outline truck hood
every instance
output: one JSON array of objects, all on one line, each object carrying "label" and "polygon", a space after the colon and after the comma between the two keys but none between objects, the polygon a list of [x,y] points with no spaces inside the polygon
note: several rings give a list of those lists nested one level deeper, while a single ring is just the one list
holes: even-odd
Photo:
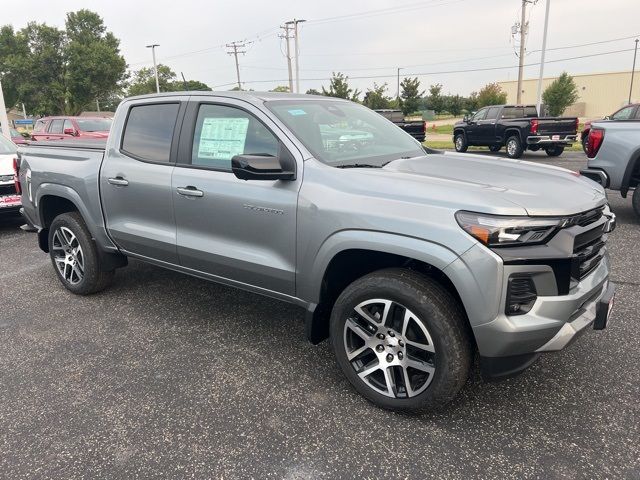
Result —
[{"label": "truck hood", "polygon": [[558,167],[537,164],[530,162],[477,155],[452,153],[438,153],[415,158],[395,160],[377,172],[384,172],[396,180],[392,189],[401,195],[417,195],[419,187],[425,197],[435,201],[447,199],[450,206],[456,204],[462,209],[471,209],[479,212],[539,216],[569,215],[589,210],[606,203],[604,188],[572,171]]}]

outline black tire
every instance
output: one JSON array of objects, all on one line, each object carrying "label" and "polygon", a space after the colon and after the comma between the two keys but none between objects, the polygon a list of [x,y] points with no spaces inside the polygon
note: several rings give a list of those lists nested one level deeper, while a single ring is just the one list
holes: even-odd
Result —
[{"label": "black tire", "polygon": [[[59,215],[55,218],[50,226],[48,239],[50,257],[55,271],[63,286],[73,293],[80,295],[86,295],[98,292],[107,287],[112,281],[114,274],[114,270],[106,271],[101,268],[97,247],[90,234],[79,212],[70,212]],[[77,272],[82,271],[82,275],[70,272],[71,278],[65,278],[58,266],[61,259],[60,255],[70,259],[75,264],[64,264],[64,270],[65,274],[77,266]],[[67,245],[59,240],[69,235],[69,231],[76,239]]]},{"label": "black tire", "polygon": [[468,148],[468,144],[464,133],[458,132],[454,137],[454,145],[455,149],[457,152],[462,153],[466,152]]},{"label": "black tire", "polygon": [[516,159],[520,158],[524,152],[521,141],[518,135],[513,135],[508,137],[506,143],[506,149],[508,158]]},{"label": "black tire", "polygon": [[[451,401],[467,381],[472,361],[472,345],[466,324],[466,318],[460,305],[449,292],[433,279],[406,269],[385,269],[367,275],[353,282],[341,294],[333,307],[330,323],[330,340],[339,366],[355,390],[377,406],[390,410],[419,411],[439,408]],[[405,376],[394,376],[394,397],[377,392],[371,385],[372,380],[361,379],[358,374],[367,369],[381,364],[385,354],[388,362],[389,355],[386,350],[376,353],[372,347],[348,361],[347,333],[352,333],[344,327],[348,320],[352,326],[354,316],[359,321],[366,319],[354,311],[355,307],[369,301],[375,303],[378,299],[388,299],[401,311],[398,315],[389,314],[387,324],[375,327],[371,323],[367,334],[369,340],[375,343],[391,340],[394,335],[388,335],[387,340],[378,340],[381,332],[397,326],[393,321],[403,317],[401,307],[410,310],[426,329],[433,347],[430,359],[435,370],[428,375],[430,382],[424,381],[421,388],[415,388],[416,393],[413,397],[408,395],[409,390],[403,387],[406,383]],[[410,329],[406,328],[404,332],[394,337],[405,349],[406,361],[414,361],[413,356],[423,351],[410,349],[409,343]],[[376,370],[371,376],[378,372],[386,381],[385,372],[397,372],[397,367],[391,368],[384,362],[384,370]],[[355,366],[361,362],[360,371],[356,373]],[[396,353],[398,362],[404,357]],[[372,354],[375,360],[358,360],[370,358]],[[403,337],[407,345],[401,343]]]},{"label": "black tire", "polygon": [[502,146],[500,145],[492,145],[488,147],[491,152],[499,152],[501,150]]},{"label": "black tire", "polygon": [[640,220],[640,187],[636,187],[633,193],[632,199],[632,203],[633,209],[635,213],[639,220]]},{"label": "black tire", "polygon": [[549,157],[556,157],[560,156],[563,152],[565,147],[561,145],[553,145],[545,149],[546,153]]}]

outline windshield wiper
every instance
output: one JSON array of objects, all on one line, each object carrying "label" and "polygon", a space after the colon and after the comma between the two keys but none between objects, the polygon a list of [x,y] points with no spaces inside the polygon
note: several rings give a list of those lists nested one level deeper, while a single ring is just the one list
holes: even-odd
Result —
[{"label": "windshield wiper", "polygon": [[383,168],[379,165],[365,164],[359,164],[357,163],[355,164],[336,165],[336,168]]},{"label": "windshield wiper", "polygon": [[383,167],[397,160],[407,159],[414,158],[414,157],[407,156],[403,156],[396,159],[390,160],[382,164],[382,168]]}]

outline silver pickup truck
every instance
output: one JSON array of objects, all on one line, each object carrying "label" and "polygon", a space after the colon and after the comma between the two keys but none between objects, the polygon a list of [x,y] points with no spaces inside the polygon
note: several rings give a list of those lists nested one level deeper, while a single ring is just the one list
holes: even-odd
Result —
[{"label": "silver pickup truck", "polygon": [[622,197],[626,198],[629,191],[633,189],[632,205],[636,214],[640,219],[640,190],[638,186],[640,182],[640,120],[630,120],[610,121],[604,120],[592,123],[588,135],[585,148],[588,159],[587,168],[582,170],[581,174],[599,183],[604,187],[621,193]]},{"label": "silver pickup truck", "polygon": [[135,97],[120,103],[106,145],[78,142],[37,143],[20,149],[19,172],[24,216],[37,228],[40,248],[49,253],[56,274],[67,289],[78,294],[90,294],[105,288],[118,268],[135,259],[290,302],[306,309],[306,335],[315,344],[329,337],[340,368],[356,390],[380,407],[403,410],[430,409],[450,401],[465,383],[477,352],[483,373],[491,378],[515,374],[530,365],[542,353],[560,350],[589,327],[605,328],[613,296],[605,241],[616,223],[601,186],[568,170],[523,162],[425,150],[417,141],[377,113],[355,103],[325,97],[269,93],[195,92]]}]

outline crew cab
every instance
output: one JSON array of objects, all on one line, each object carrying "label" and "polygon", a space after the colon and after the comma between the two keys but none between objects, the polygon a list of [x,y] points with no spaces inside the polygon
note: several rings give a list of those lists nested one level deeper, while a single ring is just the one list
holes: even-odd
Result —
[{"label": "crew cab", "polygon": [[376,112],[386,118],[416,139],[421,142],[424,142],[426,137],[426,122],[422,120],[405,120],[405,116],[401,110],[385,109],[377,109]]},{"label": "crew cab", "polygon": [[454,124],[453,140],[456,151],[461,152],[466,152],[469,146],[487,146],[493,152],[497,152],[505,145],[508,158],[520,158],[525,150],[536,151],[543,149],[549,156],[554,157],[561,155],[565,147],[576,141],[579,121],[576,117],[559,118],[551,117],[539,118],[536,105],[494,105],[482,108],[471,116],[465,116],[463,120]]},{"label": "crew cab", "polygon": [[85,139],[107,139],[112,121],[110,118],[97,117],[87,117],[59,116],[57,117],[45,117],[36,121],[31,137],[33,141],[50,140],[61,140],[78,138]]},{"label": "crew cab", "polygon": [[[432,151],[370,109],[346,100],[320,96],[249,92],[187,92],[126,98],[119,106],[106,145],[100,142],[37,142],[20,149],[18,171],[24,215],[37,230],[40,248],[49,254],[54,271],[65,289],[84,296],[105,289],[118,269],[131,258],[289,302],[305,309],[305,334],[315,344],[329,337],[340,369],[357,391],[380,407],[398,410],[433,409],[451,400],[466,382],[477,353],[485,376],[492,378],[512,375],[530,366],[540,354],[561,350],[582,332],[606,327],[614,290],[610,277],[606,240],[616,223],[601,186],[568,170],[523,162]],[[287,319],[282,318],[278,334],[288,335]]]},{"label": "crew cab", "polygon": [[599,183],[604,187],[614,191],[619,191],[624,199],[628,196],[629,191],[633,191],[632,204],[635,213],[640,220],[640,159],[640,119],[625,121],[605,121],[593,122],[590,129],[587,142],[587,168],[582,170],[581,174]]}]

